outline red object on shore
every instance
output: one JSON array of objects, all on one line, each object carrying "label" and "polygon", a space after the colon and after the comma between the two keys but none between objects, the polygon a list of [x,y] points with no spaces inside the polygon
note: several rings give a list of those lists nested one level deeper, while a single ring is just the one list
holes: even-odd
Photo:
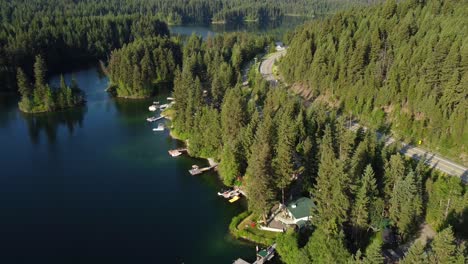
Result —
[{"label": "red object on shore", "polygon": [[255,222],[251,222],[251,227],[255,227],[256,225],[256,223]]}]

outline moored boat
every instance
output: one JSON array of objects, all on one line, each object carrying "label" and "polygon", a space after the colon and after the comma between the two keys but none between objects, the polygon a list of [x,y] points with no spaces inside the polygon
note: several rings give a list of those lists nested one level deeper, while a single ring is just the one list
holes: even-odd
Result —
[{"label": "moored boat", "polygon": [[232,203],[240,199],[240,196],[236,196],[234,197],[228,201],[231,203]]},{"label": "moored boat", "polygon": [[165,127],[163,123],[159,123],[157,128],[153,128],[153,131],[164,131]]}]

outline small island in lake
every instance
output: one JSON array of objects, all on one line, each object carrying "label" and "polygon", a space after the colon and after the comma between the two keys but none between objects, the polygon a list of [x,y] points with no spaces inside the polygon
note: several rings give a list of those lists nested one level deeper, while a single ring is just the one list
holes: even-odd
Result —
[{"label": "small island in lake", "polygon": [[46,75],[47,69],[46,64],[42,56],[38,55],[35,60],[34,69],[34,83],[30,82],[27,76],[21,68],[18,68],[17,73],[18,88],[22,97],[18,104],[20,111],[27,113],[36,113],[56,111],[85,104],[85,97],[83,92],[79,88],[75,80],[73,78],[71,86],[68,86],[65,81],[62,75],[61,80],[60,87],[50,87],[46,82]]}]

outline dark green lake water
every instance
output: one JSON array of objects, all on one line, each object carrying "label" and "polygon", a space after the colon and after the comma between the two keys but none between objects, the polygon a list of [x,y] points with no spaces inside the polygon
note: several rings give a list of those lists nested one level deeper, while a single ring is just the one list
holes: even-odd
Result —
[{"label": "dark green lake water", "polygon": [[[166,151],[177,146],[181,143],[170,138],[167,132],[153,132],[152,128],[158,125],[146,122],[145,118],[151,115],[147,108],[153,100],[131,101],[112,99],[104,90],[107,84],[107,78],[100,78],[96,67],[74,72],[80,86],[86,92],[88,101],[87,107],[56,113],[32,116],[19,113],[15,97],[2,97],[0,104],[0,263],[230,263],[237,257],[254,260],[255,256],[254,246],[232,239],[227,232],[230,219],[244,209],[242,204],[230,204],[215,194],[221,186],[216,175],[212,173],[199,176],[191,176],[187,171],[192,164],[204,165],[207,161],[185,157],[171,158]],[[162,90],[158,99],[163,103],[168,94]],[[57,83],[59,79],[53,78],[51,83]]]}]

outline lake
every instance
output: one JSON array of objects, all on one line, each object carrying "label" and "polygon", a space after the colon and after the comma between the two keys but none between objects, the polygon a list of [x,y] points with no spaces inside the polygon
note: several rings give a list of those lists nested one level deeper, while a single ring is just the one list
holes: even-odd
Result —
[{"label": "lake", "polygon": [[[233,217],[246,209],[245,200],[231,205],[216,194],[222,186],[216,173],[207,173],[200,176],[192,176],[187,172],[193,164],[206,165],[206,161],[183,156],[173,159],[167,154],[169,149],[181,146],[181,142],[171,138],[167,132],[152,132],[155,123],[150,124],[145,119],[151,115],[147,107],[154,101],[165,102],[170,92],[162,89],[156,99],[131,101],[112,98],[105,91],[108,81],[106,77],[100,75],[95,66],[73,72],[80,86],[86,93],[88,102],[85,107],[54,113],[30,115],[20,113],[17,106],[18,98],[13,96],[0,96],[0,221],[0,263],[228,263],[239,257],[255,261],[255,245],[235,240],[229,235],[228,226]],[[199,26],[171,27],[172,32],[185,35],[195,32],[204,35],[231,30],[213,26]],[[56,76],[49,81],[57,86],[60,77]],[[64,78],[69,82],[73,74],[67,73]]]},{"label": "lake", "polygon": [[200,35],[204,38],[208,36],[226,32],[253,32],[259,34],[268,34],[274,36],[280,40],[288,30],[292,30],[299,25],[303,24],[305,21],[313,19],[307,17],[285,16],[279,21],[272,21],[269,23],[264,24],[258,23],[227,24],[196,25],[169,26],[172,35],[176,35],[189,36],[193,33]]},{"label": "lake", "polygon": [[[89,68],[74,73],[81,88],[86,92],[88,101],[86,107],[57,113],[43,114],[33,116],[20,113],[17,109],[16,98],[3,99],[1,103],[0,122],[0,159],[2,171],[0,178],[0,263],[229,263],[237,257],[255,260],[254,246],[233,239],[229,236],[228,226],[232,217],[243,211],[245,207],[242,203],[230,204],[215,193],[222,187],[216,175],[211,173],[192,177],[188,172],[192,164],[204,165],[207,161],[185,157],[171,158],[167,151],[180,145],[178,141],[170,138],[168,132],[153,132],[152,128],[158,125],[149,123],[145,120],[150,114],[148,107],[153,100],[128,101],[111,98],[104,90],[107,85],[107,79],[98,75],[97,68]],[[157,100],[164,102],[169,92],[161,91]],[[56,76],[50,82],[57,84],[59,80]],[[66,74],[66,80],[71,80],[71,74]]]}]

